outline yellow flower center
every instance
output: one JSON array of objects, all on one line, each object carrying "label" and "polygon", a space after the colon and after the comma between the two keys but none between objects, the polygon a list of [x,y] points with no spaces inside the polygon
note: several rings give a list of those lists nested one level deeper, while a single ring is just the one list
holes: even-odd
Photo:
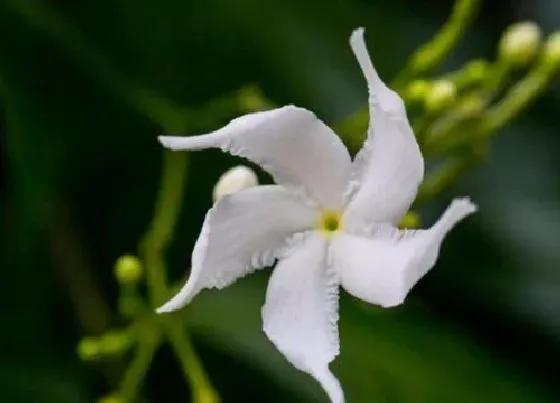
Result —
[{"label": "yellow flower center", "polygon": [[322,212],[319,222],[318,226],[321,232],[323,232],[326,236],[330,236],[334,233],[339,230],[340,226],[340,213],[337,211],[327,211]]}]

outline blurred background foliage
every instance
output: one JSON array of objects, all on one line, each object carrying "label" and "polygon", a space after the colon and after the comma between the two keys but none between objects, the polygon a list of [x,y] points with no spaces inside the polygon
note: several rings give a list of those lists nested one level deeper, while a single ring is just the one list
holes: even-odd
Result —
[{"label": "blurred background foliage", "polygon": [[[382,77],[393,78],[416,48],[425,43],[447,18],[453,5],[450,1],[318,0],[295,1],[219,0],[142,0],[1,0],[0,9],[1,260],[3,312],[0,333],[0,402],[93,402],[116,388],[129,361],[129,353],[85,364],[75,351],[84,336],[98,336],[114,328],[125,328],[126,322],[119,313],[119,287],[112,268],[119,255],[137,252],[137,245],[153,216],[164,152],[154,139],[162,132],[198,133],[216,128],[241,112],[229,104],[226,97],[251,84],[276,104],[294,103],[312,109],[329,124],[339,122],[365,105],[366,86],[348,45],[349,33],[357,26],[366,26],[368,45]],[[469,195],[480,205],[480,212],[462,224],[448,237],[438,266],[413,290],[405,305],[389,311],[363,305],[343,294],[341,304],[341,355],[332,366],[345,387],[349,402],[560,402],[557,363],[560,359],[560,166],[560,138],[557,127],[560,89],[555,82],[529,109],[499,133],[484,161],[447,191],[419,207],[422,220],[430,224],[453,195]],[[292,369],[261,332],[260,315],[268,272],[264,270],[221,292],[206,291],[173,320],[188,331],[209,377],[224,402],[323,402],[327,398],[311,378]],[[483,2],[477,18],[439,72],[455,69],[474,57],[493,59],[501,32],[514,21],[535,20],[547,34],[560,27],[560,9],[554,0],[495,0]],[[171,280],[183,281],[205,211],[212,204],[212,189],[220,174],[239,160],[211,151],[190,155],[185,193],[170,249],[165,255]],[[145,402],[186,402],[191,394],[172,351],[163,344],[152,361],[138,400]]]}]

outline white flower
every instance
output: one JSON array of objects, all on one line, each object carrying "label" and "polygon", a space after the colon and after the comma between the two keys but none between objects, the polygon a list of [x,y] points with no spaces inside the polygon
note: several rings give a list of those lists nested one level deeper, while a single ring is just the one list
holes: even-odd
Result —
[{"label": "white flower", "polygon": [[401,98],[381,81],[372,64],[363,39],[363,29],[358,29],[351,35],[350,44],[367,81],[369,91],[370,125],[365,143],[353,162],[346,148],[333,131],[308,110],[292,106],[247,115],[233,120],[226,126],[210,134],[193,137],[159,137],[163,146],[176,150],[195,150],[214,148],[245,157],[259,164],[273,176],[278,185],[252,187],[220,199],[208,212],[192,255],[192,269],[189,280],[180,292],[157,311],[161,313],[180,309],[204,288],[224,288],[244,275],[278,261],[269,282],[262,318],[266,335],[295,367],[310,374],[318,380],[334,403],[342,403],[344,398],[339,382],[329,370],[329,363],[339,354],[338,319],[338,292],[340,286],[355,297],[387,308],[401,304],[412,287],[435,263],[443,238],[455,224],[477,208],[467,199],[454,200],[439,220],[428,230],[399,230],[396,226],[413,201],[424,174],[424,163]]},{"label": "white flower", "polygon": [[252,169],[246,166],[240,165],[232,168],[223,173],[216,184],[213,191],[214,203],[224,196],[231,194],[244,189],[258,185],[258,177]]}]

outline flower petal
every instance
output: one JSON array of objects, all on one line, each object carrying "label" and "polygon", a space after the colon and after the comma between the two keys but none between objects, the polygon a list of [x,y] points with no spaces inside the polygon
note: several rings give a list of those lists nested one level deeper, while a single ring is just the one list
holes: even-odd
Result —
[{"label": "flower petal", "polygon": [[420,150],[408,120],[403,102],[397,93],[388,88],[380,78],[373,66],[363,38],[363,28],[353,32],[350,41],[352,49],[359,63],[368,84],[370,115],[370,124],[366,141],[353,162],[350,186],[346,193],[350,198],[346,216],[347,221],[357,224],[362,222],[373,223],[389,222],[397,223],[406,212],[414,200],[419,184],[423,181],[424,163]]},{"label": "flower petal", "polygon": [[351,161],[347,150],[336,134],[311,112],[305,109],[293,106],[287,106],[273,110],[249,114],[232,120],[228,125],[210,134],[191,137],[172,137],[162,136],[158,139],[165,147],[175,150],[193,150],[218,147],[227,152],[247,158],[259,164],[272,175],[277,183],[310,197],[327,208],[337,208],[341,205],[345,188],[349,178]]},{"label": "flower petal", "polygon": [[428,271],[435,264],[441,244],[447,232],[458,222],[476,210],[476,206],[467,199],[455,199],[439,220],[429,230],[400,230],[388,225],[382,226],[371,236],[365,237],[344,233],[334,239],[332,247],[333,265],[339,274],[342,286],[351,294],[365,301],[385,307],[391,307],[401,304],[410,290]]},{"label": "flower petal", "polygon": [[262,312],[264,330],[268,337],[295,367],[315,377],[325,390],[333,403],[342,403],[344,399],[340,384],[329,369],[329,363],[339,354],[338,322],[338,279],[332,270],[327,266],[327,244],[325,239],[316,232],[307,232],[303,237],[285,256],[281,257],[270,279],[265,302]]},{"label": "flower petal", "polygon": [[279,252],[285,245],[287,238],[297,232],[311,228],[317,219],[317,213],[300,202],[279,185],[249,188],[221,198],[207,214],[199,237],[192,252],[192,268],[188,282],[171,300],[158,309],[158,313],[173,311],[184,306],[200,291],[205,288],[224,288],[239,278],[259,268],[272,265]]}]

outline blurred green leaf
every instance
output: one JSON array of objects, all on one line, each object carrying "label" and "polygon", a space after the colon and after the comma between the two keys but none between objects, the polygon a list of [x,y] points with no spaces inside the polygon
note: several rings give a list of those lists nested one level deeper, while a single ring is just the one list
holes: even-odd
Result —
[{"label": "blurred green leaf", "polygon": [[[357,303],[345,295],[342,302],[340,326],[341,354],[333,366],[335,373],[339,374],[350,402],[446,402],[450,401],[509,402],[551,402],[557,400],[534,380],[526,377],[523,371],[465,337],[461,328],[444,324],[411,299],[403,309],[383,310]],[[198,298],[184,313],[189,327],[193,328],[206,340],[210,340],[229,353],[253,362],[289,389],[297,387],[301,400],[326,401],[321,390],[313,381],[290,366],[266,338],[261,329],[260,307],[264,299],[266,276],[261,273],[240,282],[226,290],[209,292]]]},{"label": "blurred green leaf", "polygon": [[[10,361],[3,360],[0,370],[0,400],[8,402],[37,403],[51,402],[68,403],[73,403],[88,402],[89,400],[84,390],[78,386],[80,380],[70,373],[59,366],[52,365],[53,357],[47,358],[52,363],[48,366],[41,365],[28,360]],[[47,357],[40,357],[44,359]]]}]

